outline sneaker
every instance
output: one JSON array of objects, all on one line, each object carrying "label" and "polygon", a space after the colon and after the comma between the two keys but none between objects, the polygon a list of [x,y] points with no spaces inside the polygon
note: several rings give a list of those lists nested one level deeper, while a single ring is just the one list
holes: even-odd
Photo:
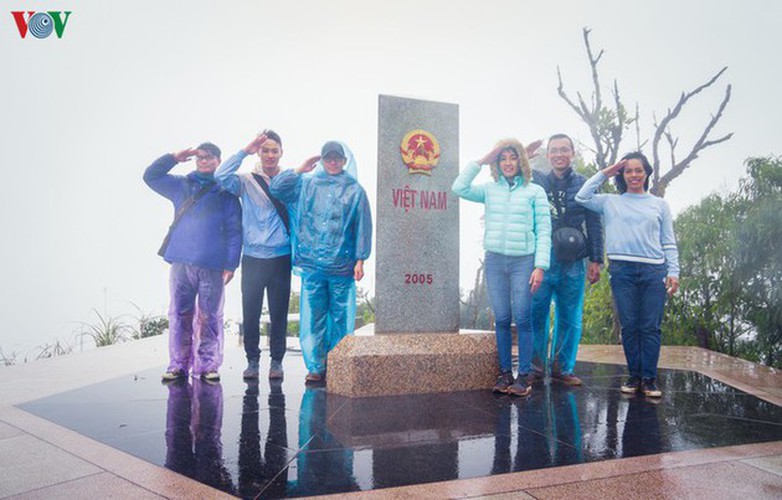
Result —
[{"label": "sneaker", "polygon": [[268,375],[269,379],[281,379],[284,377],[284,373],[281,361],[272,359],[270,365],[269,373]]},{"label": "sneaker", "polygon": [[645,396],[653,398],[658,398],[662,397],[662,393],[660,389],[656,386],[655,379],[648,379],[643,379],[641,386],[641,391]]},{"label": "sneaker", "polygon": [[210,371],[201,374],[201,379],[205,380],[206,381],[218,381],[220,380],[220,376],[218,372],[214,371]]},{"label": "sneaker", "polygon": [[508,388],[513,384],[514,380],[513,376],[511,372],[504,372],[499,375],[495,384],[493,388],[493,392],[506,394],[508,392]]},{"label": "sneaker", "polygon": [[530,394],[532,389],[531,385],[529,383],[527,374],[519,374],[514,383],[508,387],[508,393],[512,395],[521,396],[526,396]]},{"label": "sneaker", "polygon": [[309,372],[305,377],[305,383],[318,383],[322,381],[323,380],[323,376],[319,373],[315,372]]},{"label": "sneaker", "polygon": [[555,375],[552,375],[552,378],[561,382],[566,385],[571,386],[579,386],[583,385],[583,381],[578,377],[572,374],[565,374],[559,373]]},{"label": "sneaker", "polygon": [[259,360],[248,360],[248,364],[247,368],[243,372],[243,378],[248,379],[257,379],[259,376]]},{"label": "sneaker", "polygon": [[164,373],[161,377],[163,381],[171,381],[187,377],[186,374],[182,369],[175,369],[173,370],[169,370]]},{"label": "sneaker", "polygon": [[628,394],[632,394],[638,392],[641,386],[641,382],[640,378],[635,376],[630,376],[627,380],[620,388],[621,392]]}]

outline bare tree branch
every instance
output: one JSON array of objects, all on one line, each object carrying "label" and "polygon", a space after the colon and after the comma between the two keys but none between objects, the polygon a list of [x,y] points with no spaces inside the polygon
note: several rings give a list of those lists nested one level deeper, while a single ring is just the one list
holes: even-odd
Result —
[{"label": "bare tree branch", "polygon": [[[728,84],[723,98],[716,113],[713,115],[689,153],[681,161],[673,163],[671,169],[663,175],[652,185],[652,192],[662,197],[671,181],[677,177],[697,159],[700,152],[709,147],[729,140],[734,134],[730,133],[715,140],[709,140],[709,135],[721,118],[726,107],[731,97],[732,86]],[[725,67],[706,83],[688,94],[684,94],[677,105],[678,109],[666,123],[666,129],[671,120],[677,116],[681,110],[681,106],[691,97],[695,95],[715,82],[716,80],[728,67]],[[658,158],[658,144],[653,144],[653,157]],[[656,137],[662,125],[662,121],[656,133]],[[671,111],[666,117],[671,116]]]}]

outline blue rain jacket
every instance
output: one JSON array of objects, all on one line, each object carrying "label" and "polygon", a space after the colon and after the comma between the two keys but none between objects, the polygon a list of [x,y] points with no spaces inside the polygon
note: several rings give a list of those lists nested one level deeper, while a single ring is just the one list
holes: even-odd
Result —
[{"label": "blue rain jacket", "polygon": [[371,250],[372,226],[370,208],[366,194],[355,178],[345,171],[338,175],[329,175],[320,168],[309,175],[296,175],[293,170],[285,171],[274,177],[270,186],[271,194],[286,203],[295,215],[292,220],[295,236],[294,241],[293,264],[298,267],[306,274],[328,277],[353,277],[356,260],[367,260]]},{"label": "blue rain jacket", "polygon": [[[241,208],[238,198],[215,184],[183,217],[173,231],[164,255],[164,261],[192,264],[209,269],[233,271],[238,267],[242,248]],[[167,154],[158,159],[147,168],[143,177],[146,184],[155,191],[172,201],[175,211],[192,195],[200,191],[201,187],[193,171],[186,176],[172,175],[167,173],[178,163],[172,154]]]}]

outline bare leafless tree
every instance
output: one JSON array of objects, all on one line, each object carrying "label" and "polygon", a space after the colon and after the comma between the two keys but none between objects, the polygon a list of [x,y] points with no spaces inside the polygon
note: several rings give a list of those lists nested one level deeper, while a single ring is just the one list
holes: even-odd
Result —
[{"label": "bare leafless tree", "polygon": [[[591,30],[583,28],[583,37],[592,74],[592,94],[588,104],[580,92],[576,92],[578,104],[565,91],[560,67],[557,68],[558,80],[558,92],[561,97],[589,128],[594,148],[589,148],[594,152],[598,168],[603,168],[616,162],[619,149],[625,130],[634,124],[637,136],[637,146],[639,150],[649,141],[642,141],[639,123],[639,108],[636,103],[634,116],[628,114],[620,96],[618,82],[614,79],[612,91],[612,102],[607,104],[603,100],[602,89],[598,70],[598,66],[604,53],[602,48],[595,56],[589,37]],[[672,133],[671,124],[680,114],[685,105],[694,97],[715,84],[726,71],[728,67],[724,67],[705,83],[688,92],[682,92],[676,104],[667,110],[666,114],[659,122],[654,118],[654,131],[652,135],[652,165],[654,170],[651,181],[651,191],[662,198],[667,188],[673,180],[689,168],[704,149],[729,140],[733,134],[729,133],[716,139],[710,139],[711,132],[720,120],[731,97],[731,84],[726,85],[725,94],[716,112],[712,116],[689,151],[681,157],[677,154],[676,149],[679,144],[679,138]],[[663,141],[668,150],[668,157],[664,162],[661,156],[661,146]]]}]

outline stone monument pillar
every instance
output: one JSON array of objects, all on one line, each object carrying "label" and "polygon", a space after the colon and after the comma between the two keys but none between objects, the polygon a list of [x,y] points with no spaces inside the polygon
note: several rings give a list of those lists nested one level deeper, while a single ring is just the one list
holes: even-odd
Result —
[{"label": "stone monument pillar", "polygon": [[458,105],[454,104],[415,100],[381,95],[379,99],[376,259],[376,314],[375,333],[457,333],[459,323],[459,199],[451,192],[451,186],[459,171]]},{"label": "stone monument pillar", "polygon": [[346,336],[328,355],[327,387],[329,392],[354,397],[490,389],[499,370],[493,334],[459,334],[459,203],[450,188],[459,171],[458,105],[380,95],[379,100],[378,169],[376,223],[376,313],[375,336]]}]

